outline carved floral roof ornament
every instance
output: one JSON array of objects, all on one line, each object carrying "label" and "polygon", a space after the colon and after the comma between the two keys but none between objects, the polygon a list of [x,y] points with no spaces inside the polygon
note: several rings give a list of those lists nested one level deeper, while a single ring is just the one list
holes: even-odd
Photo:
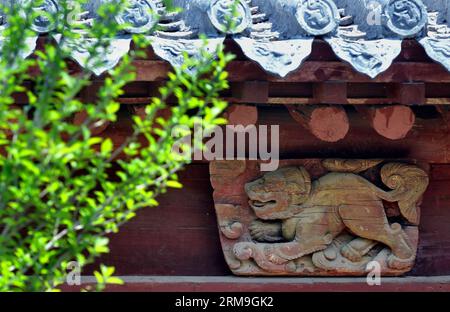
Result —
[{"label": "carved floral roof ornament", "polygon": [[247,2],[243,0],[239,0],[235,5],[235,0],[212,0],[209,7],[208,11],[208,15],[211,22],[217,30],[223,33],[230,34],[234,34],[241,33],[251,25],[252,21],[251,10]]},{"label": "carved floral roof ornament", "polygon": [[[59,10],[59,6],[58,5],[57,0],[44,0],[40,5],[36,5],[34,8],[35,13],[37,13],[37,17],[34,20],[31,26],[34,31],[41,34],[50,32],[54,30],[56,25],[55,26],[55,21],[50,18],[51,15],[56,17]],[[25,3],[28,3],[33,0],[21,0]]]},{"label": "carved floral roof ornament", "polygon": [[298,4],[296,15],[298,21],[301,27],[310,34],[316,36],[326,35],[336,30],[339,25],[340,15],[336,4],[330,0],[301,0]]},{"label": "carved floral roof ornament", "polygon": [[386,18],[386,26],[394,33],[402,37],[414,37],[423,30],[427,23],[427,11],[425,6],[422,1],[410,0],[390,0],[384,9],[384,14]]},{"label": "carved floral roof ornament", "polygon": [[120,15],[116,17],[117,22],[121,25],[125,25],[125,30],[130,33],[148,33],[155,27],[158,22],[157,12],[157,8],[155,2],[148,0],[131,0],[128,5]]},{"label": "carved floral roof ornament", "polygon": [[[118,23],[127,25],[123,34],[118,38],[112,38],[112,52],[101,68],[90,68],[95,74],[100,74],[116,65],[122,56],[129,51],[132,33],[147,34],[152,41],[155,53],[175,66],[182,65],[184,50],[194,57],[202,44],[201,35],[210,38],[209,48],[212,52],[228,35],[237,42],[247,57],[255,61],[269,73],[283,77],[298,69],[311,52],[314,38],[321,37],[328,42],[338,57],[351,64],[356,70],[373,78],[388,69],[401,51],[402,39],[416,39],[422,44],[430,57],[443,65],[450,71],[450,0],[246,0],[239,0],[236,7],[233,7],[234,0],[173,0],[174,4],[183,10],[179,12],[167,12],[162,0],[133,0],[117,19]],[[54,29],[54,25],[47,14],[42,14],[36,20],[32,28],[39,34],[46,34]],[[90,0],[82,9],[87,12],[82,17],[88,21],[96,18],[95,12],[101,1],[116,1],[114,0]],[[47,0],[35,10],[55,14],[59,9],[58,0]],[[72,56],[83,66],[87,66],[77,55]],[[7,20],[6,15],[0,22],[0,30]],[[36,47],[30,40],[31,52]],[[4,4],[10,0],[0,0]]]}]

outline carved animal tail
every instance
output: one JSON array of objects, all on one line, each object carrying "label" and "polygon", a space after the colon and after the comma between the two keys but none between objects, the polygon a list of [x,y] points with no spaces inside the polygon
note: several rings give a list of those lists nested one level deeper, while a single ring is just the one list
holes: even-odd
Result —
[{"label": "carved animal tail", "polygon": [[398,202],[401,214],[410,222],[413,224],[418,224],[420,215],[418,206],[420,200],[428,185],[429,181],[428,174],[417,166],[400,163],[388,163],[381,168],[381,177],[384,184],[389,187],[393,191],[386,192],[378,189],[377,194],[383,199],[390,202]]}]

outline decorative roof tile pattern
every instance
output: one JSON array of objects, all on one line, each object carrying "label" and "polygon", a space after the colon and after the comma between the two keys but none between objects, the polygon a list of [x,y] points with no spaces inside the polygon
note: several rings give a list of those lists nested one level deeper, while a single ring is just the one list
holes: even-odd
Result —
[{"label": "decorative roof tile pattern", "polygon": [[[450,0],[240,0],[234,16],[231,7],[235,0],[172,0],[175,5],[182,8],[181,12],[168,12],[161,0],[133,0],[116,22],[128,25],[125,32],[118,38],[114,38],[111,48],[103,64],[94,68],[91,64],[86,64],[84,47],[93,43],[85,39],[72,43],[78,47],[71,56],[82,66],[88,68],[98,75],[115,66],[130,49],[131,37],[132,33],[144,33],[151,39],[156,55],[178,67],[183,62],[182,53],[186,52],[193,56],[197,54],[202,43],[200,36],[205,35],[211,39],[207,48],[212,51],[224,41],[226,36],[230,36],[239,44],[246,56],[260,64],[266,71],[282,77],[299,68],[304,60],[310,55],[314,38],[320,36],[328,42],[338,57],[349,63],[357,70],[373,78],[389,68],[395,58],[400,54],[402,40],[408,38],[415,39],[422,44],[429,56],[450,70]],[[89,23],[96,18],[96,11],[102,0],[92,0],[82,9],[86,10],[82,23]],[[43,18],[35,21],[34,30],[41,35],[51,31],[53,26]],[[46,0],[41,9],[54,14],[59,9],[58,0]],[[29,40],[30,51],[22,57],[27,57],[35,48],[36,37]],[[0,17],[0,30],[7,25],[7,17]],[[227,29],[232,20],[235,27],[232,32]],[[150,10],[157,12],[158,19]],[[9,0],[0,0],[3,4]]]}]

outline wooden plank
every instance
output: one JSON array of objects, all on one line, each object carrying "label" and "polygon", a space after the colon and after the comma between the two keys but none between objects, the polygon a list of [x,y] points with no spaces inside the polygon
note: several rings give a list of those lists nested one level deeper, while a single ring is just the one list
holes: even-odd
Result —
[{"label": "wooden plank", "polygon": [[450,98],[428,98],[425,100],[425,104],[430,105],[449,105],[450,103]]},{"label": "wooden plank", "polygon": [[281,82],[281,81],[290,82],[320,82],[330,80],[340,80],[350,82],[376,82],[380,83],[393,82],[425,81],[430,82],[450,82],[450,73],[441,65],[434,63],[396,62],[385,72],[381,74],[374,79],[357,72],[348,64],[341,62],[323,62],[311,61],[305,63],[296,71],[285,78],[279,78],[262,73],[260,69],[254,67],[258,65],[251,62],[232,62],[229,67],[231,81],[241,81],[259,77],[263,80],[265,76],[268,81]]},{"label": "wooden plank", "polygon": [[404,139],[393,141],[383,137],[375,132],[368,121],[363,119],[357,112],[348,111],[347,113],[351,127],[346,137],[342,140],[331,145],[321,141],[295,122],[286,110],[283,112],[281,107],[274,106],[270,107],[259,107],[259,123],[265,125],[280,125],[280,158],[298,158],[313,157],[318,158],[335,157],[391,158],[414,158],[425,162],[438,163],[446,163],[450,161],[448,151],[449,133],[446,123],[441,119],[417,119],[414,127]]},{"label": "wooden plank", "polygon": [[[119,233],[111,236],[111,252],[97,262],[116,266],[118,275],[189,275],[218,276],[231,275],[224,260],[220,244],[208,169],[208,164],[197,163],[190,166],[180,174],[181,181],[186,187],[180,190],[171,190],[165,195],[159,198],[160,206],[153,209],[146,209],[139,211],[137,217],[123,227]],[[422,202],[419,246],[416,264],[409,276],[450,275],[450,208],[450,196],[447,192],[450,188],[449,165],[432,165],[431,170],[431,182]],[[91,266],[84,274],[89,274],[95,266]]]},{"label": "wooden plank", "polygon": [[426,89],[424,83],[411,82],[407,83],[397,83],[390,85],[390,90],[391,97],[395,99],[396,103],[404,105],[423,105],[426,101]]},{"label": "wooden plank", "polygon": [[[259,67],[255,62],[249,61],[232,61],[227,68],[230,74],[229,79],[232,82],[239,82],[255,80],[275,82],[321,82],[331,80],[338,80],[356,83],[372,82],[381,83],[395,82],[399,83],[413,81],[418,81],[438,83],[450,83],[450,73],[442,66],[436,63],[402,62],[395,63],[385,72],[373,79],[363,74],[357,72],[348,64],[341,62],[332,62],[310,61],[305,62],[298,70],[283,78],[276,77],[268,74]],[[167,62],[162,61],[138,60],[133,63],[137,70],[136,81],[157,81],[164,80],[167,74],[171,69]]]},{"label": "wooden plank", "polygon": [[226,118],[228,121],[228,125],[238,126],[241,125],[245,127],[251,125],[256,125],[258,121],[258,109],[256,106],[244,105],[230,105],[222,117]]},{"label": "wooden plank", "polygon": [[[231,292],[235,293],[240,292],[365,292],[369,291],[396,292],[415,292],[424,291],[443,292],[450,291],[450,276],[445,276],[429,277],[431,276],[399,278],[382,278],[380,286],[369,286],[365,278],[251,278],[227,276],[208,277],[200,276],[123,276],[124,285],[112,285],[107,287],[106,291],[142,292],[181,292],[185,293],[196,292]],[[82,278],[83,285],[95,285],[95,278],[87,276]],[[64,285],[63,290],[68,292],[73,291],[78,291],[81,287]]]},{"label": "wooden plank", "polygon": [[[312,98],[281,97],[269,97],[267,104],[293,105],[303,104],[306,105],[314,105],[321,104],[316,99]],[[343,103],[338,105],[346,104],[349,105],[384,105],[395,104],[396,100],[392,98],[349,98]],[[423,104],[430,105],[450,105],[450,98],[426,98]]]},{"label": "wooden plank", "polygon": [[[315,98],[309,97],[268,97],[266,101],[261,101],[255,104],[294,105],[316,105],[322,103]],[[344,103],[329,103],[329,105],[386,105],[395,104],[396,100],[392,98],[347,98]],[[153,97],[141,97],[143,96],[132,97],[127,92],[126,97],[119,97],[118,102],[125,105],[146,104],[150,103]],[[450,98],[426,98],[424,104],[429,105],[434,105],[438,106],[445,105],[450,105]],[[21,93],[14,96],[17,105],[27,105],[28,99],[25,94]],[[223,99],[229,103],[235,104],[248,103],[239,98],[223,96]]]},{"label": "wooden plank", "polygon": [[[116,266],[118,275],[228,275],[229,271],[224,259],[220,246],[218,230],[212,197],[212,188],[210,184],[208,164],[190,165],[185,171],[180,173],[180,179],[184,186],[182,190],[171,190],[165,195],[158,198],[160,206],[154,209],[144,209],[139,211],[138,216],[122,227],[119,233],[112,235],[110,245],[111,253],[105,256],[97,262]],[[86,270],[87,275],[96,266],[92,266]]]},{"label": "wooden plank", "polygon": [[[450,162],[450,131],[448,125],[439,115],[435,118],[429,119],[417,118],[414,126],[404,139],[392,141],[376,133],[367,120],[362,118],[360,114],[351,110],[347,111],[350,127],[348,134],[344,139],[331,145],[318,139],[309,131],[300,126],[290,115],[287,109],[278,105],[274,106],[258,106],[258,125],[268,125],[270,131],[270,125],[279,125],[280,158],[305,158],[344,157],[383,158],[413,158],[425,162],[441,164]],[[132,131],[131,113],[126,109],[121,109],[117,120],[100,135],[112,138],[115,146],[119,146]]]},{"label": "wooden plank", "polygon": [[239,100],[240,102],[250,104],[267,103],[269,94],[268,82],[262,81],[247,81],[237,84],[231,84],[232,97]]},{"label": "wooden plank", "polygon": [[314,98],[318,103],[323,104],[347,104],[347,83],[339,81],[325,81],[327,82],[315,83],[313,86],[313,92]]}]

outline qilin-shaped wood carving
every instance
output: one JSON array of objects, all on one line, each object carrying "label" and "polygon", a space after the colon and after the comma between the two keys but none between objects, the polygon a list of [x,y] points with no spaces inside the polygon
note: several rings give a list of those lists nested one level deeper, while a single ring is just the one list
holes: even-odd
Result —
[{"label": "qilin-shaped wood carving", "polygon": [[216,208],[221,235],[222,245],[227,262],[234,274],[242,275],[365,275],[368,263],[377,260],[383,275],[399,275],[411,270],[415,262],[418,239],[418,226],[420,218],[420,201],[428,185],[428,176],[423,166],[402,162],[385,162],[381,160],[330,160],[315,160],[284,161],[277,171],[260,174],[258,161],[233,161],[213,162],[210,168]]}]

